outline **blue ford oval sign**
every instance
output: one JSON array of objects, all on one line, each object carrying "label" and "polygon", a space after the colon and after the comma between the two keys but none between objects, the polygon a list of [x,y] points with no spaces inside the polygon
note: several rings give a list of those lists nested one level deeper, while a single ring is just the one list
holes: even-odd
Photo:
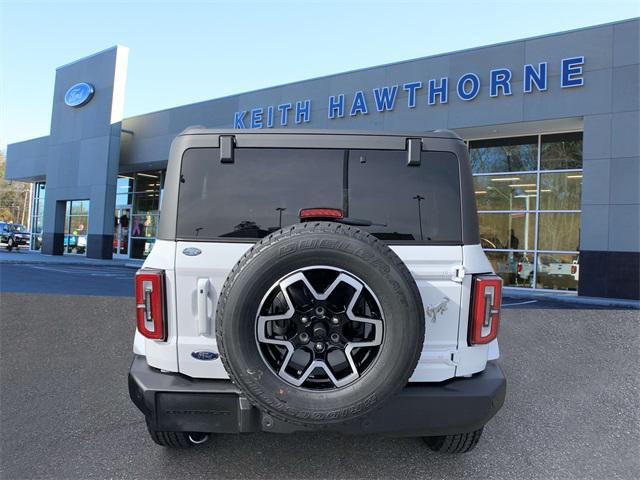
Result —
[{"label": "blue ford oval sign", "polygon": [[67,91],[64,98],[65,104],[71,107],[80,107],[86,104],[90,101],[93,96],[95,91],[93,86],[91,84],[82,82],[74,85]]}]

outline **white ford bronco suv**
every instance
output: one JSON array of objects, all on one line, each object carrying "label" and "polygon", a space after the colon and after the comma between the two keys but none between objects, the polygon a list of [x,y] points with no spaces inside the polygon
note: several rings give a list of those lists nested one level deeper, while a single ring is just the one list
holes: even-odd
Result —
[{"label": "white ford bronco suv", "polygon": [[342,131],[286,130],[248,131],[189,128],[173,141],[168,162],[158,237],[153,250],[136,276],[137,327],[128,385],[131,398],[144,415],[153,441],[165,447],[185,447],[205,442],[212,433],[324,431],[424,437],[430,449],[458,454],[475,448],[485,425],[503,405],[507,383],[498,363],[498,332],[502,284],[481,249],[470,167],[465,142],[449,131],[407,134]]}]

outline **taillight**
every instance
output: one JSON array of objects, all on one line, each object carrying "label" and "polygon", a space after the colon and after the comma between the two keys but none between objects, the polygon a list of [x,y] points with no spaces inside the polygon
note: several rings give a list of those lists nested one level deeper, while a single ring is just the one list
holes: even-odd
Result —
[{"label": "taillight", "polygon": [[571,274],[574,275],[577,273],[577,265],[572,265],[571,268]]},{"label": "taillight", "polygon": [[327,219],[339,219],[343,218],[343,213],[341,209],[331,208],[307,208],[300,210],[299,215],[300,220]]},{"label": "taillight", "polygon": [[501,299],[502,279],[496,275],[479,275],[473,277],[473,302],[469,330],[469,345],[489,343],[497,337],[500,317]]},{"label": "taillight", "polygon": [[142,269],[136,273],[136,305],[137,327],[138,331],[144,336],[151,339],[160,340],[166,340],[166,334],[164,280],[164,271],[160,270]]}]

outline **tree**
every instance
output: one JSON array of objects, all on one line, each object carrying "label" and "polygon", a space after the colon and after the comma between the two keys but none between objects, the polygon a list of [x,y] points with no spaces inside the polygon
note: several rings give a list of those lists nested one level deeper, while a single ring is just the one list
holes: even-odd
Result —
[{"label": "tree", "polygon": [[26,225],[29,221],[30,197],[30,184],[25,182],[9,181],[5,179],[6,161],[4,152],[0,151],[0,221],[4,221],[23,224]]}]

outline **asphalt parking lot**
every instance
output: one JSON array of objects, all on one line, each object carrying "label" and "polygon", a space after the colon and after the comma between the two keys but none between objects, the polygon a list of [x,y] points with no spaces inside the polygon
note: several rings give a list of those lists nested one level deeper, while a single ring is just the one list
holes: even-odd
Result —
[{"label": "asphalt parking lot", "polygon": [[[509,380],[506,405],[488,425],[477,450],[462,456],[447,456],[431,453],[420,439],[400,439],[312,434],[280,436],[272,434],[219,435],[207,447],[185,451],[169,451],[156,446],[147,435],[142,416],[128,399],[126,376],[131,359],[134,303],[132,296],[68,295],[7,291],[6,265],[0,265],[0,311],[0,478],[289,478],[640,478],[639,378],[638,374],[640,326],[638,311],[549,308],[542,303],[514,305],[504,309],[501,334],[501,363]],[[100,280],[75,269],[76,280],[89,284],[100,282],[99,291],[133,273],[120,272]],[[23,275],[33,275],[34,271],[24,270]]]},{"label": "asphalt parking lot", "polygon": [[0,291],[7,292],[40,293],[84,295],[117,296],[134,296],[134,281],[135,269],[119,266],[85,265],[72,265],[37,263],[32,264],[4,263],[0,265]]}]

